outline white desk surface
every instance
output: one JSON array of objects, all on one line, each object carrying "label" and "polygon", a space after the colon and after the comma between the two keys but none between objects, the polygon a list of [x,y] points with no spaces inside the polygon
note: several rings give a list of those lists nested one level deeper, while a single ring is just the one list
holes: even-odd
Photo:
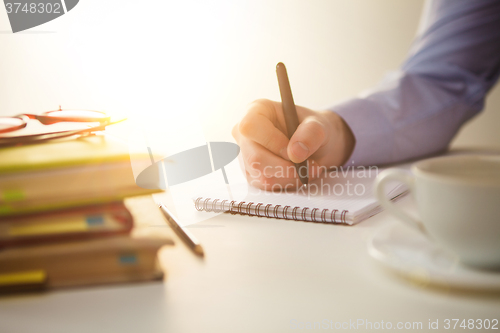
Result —
[{"label": "white desk surface", "polygon": [[[166,281],[54,291],[49,293],[0,297],[0,332],[32,332],[41,333],[156,332],[282,332],[293,331],[292,322],[321,322],[325,319],[334,322],[347,322],[359,319],[374,322],[423,322],[423,331],[427,331],[429,321],[438,320],[442,329],[444,319],[491,319],[500,317],[500,296],[492,294],[459,293],[443,290],[434,290],[415,285],[388,272],[370,258],[366,250],[367,239],[373,232],[396,221],[384,212],[354,227],[227,215],[219,215],[189,228],[203,243],[207,257],[202,260],[194,256],[178,241],[176,247],[163,249],[160,253],[161,262],[168,270]],[[412,201],[407,196],[399,203],[411,209]],[[150,228],[167,228],[165,225]],[[356,331],[367,330],[362,327]]]}]

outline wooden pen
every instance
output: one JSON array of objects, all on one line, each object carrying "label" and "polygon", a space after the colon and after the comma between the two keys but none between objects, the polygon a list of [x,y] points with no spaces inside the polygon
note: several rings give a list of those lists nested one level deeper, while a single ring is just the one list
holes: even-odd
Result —
[{"label": "wooden pen", "polygon": [[[276,69],[277,74],[280,93],[282,101],[282,106],[289,140],[293,136],[299,124],[298,116],[294,102],[288,77],[285,65],[281,62],[277,64]],[[300,180],[304,185],[308,185],[308,167],[307,160],[295,164],[296,170],[298,174]],[[304,173],[302,170],[305,170],[305,176]]]}]

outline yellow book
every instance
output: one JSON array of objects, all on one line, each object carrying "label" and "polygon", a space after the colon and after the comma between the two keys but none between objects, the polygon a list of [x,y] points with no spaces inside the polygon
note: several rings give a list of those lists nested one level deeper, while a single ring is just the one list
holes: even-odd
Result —
[{"label": "yellow book", "polygon": [[[54,140],[46,143],[16,147],[9,147],[0,149],[0,216],[11,215],[21,213],[43,211],[60,208],[103,203],[117,201],[129,196],[142,195],[159,191],[157,190],[143,189],[136,185],[132,170],[128,148],[123,142],[105,135],[92,135],[75,139]],[[150,156],[144,155],[143,159],[148,160]]]}]

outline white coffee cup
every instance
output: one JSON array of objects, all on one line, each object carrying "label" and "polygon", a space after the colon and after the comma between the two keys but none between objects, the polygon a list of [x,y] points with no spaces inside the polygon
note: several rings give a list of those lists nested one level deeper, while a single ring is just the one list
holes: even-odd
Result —
[{"label": "white coffee cup", "polygon": [[[433,158],[415,163],[411,169],[412,173],[399,169],[389,169],[382,172],[377,177],[375,186],[377,198],[386,210],[408,224],[424,233],[444,247],[456,253],[464,264],[485,268],[500,268],[500,156],[488,155],[456,155]],[[421,221],[411,216],[388,199],[384,191],[385,184],[390,181],[399,181],[407,185],[412,193],[415,200]]]}]

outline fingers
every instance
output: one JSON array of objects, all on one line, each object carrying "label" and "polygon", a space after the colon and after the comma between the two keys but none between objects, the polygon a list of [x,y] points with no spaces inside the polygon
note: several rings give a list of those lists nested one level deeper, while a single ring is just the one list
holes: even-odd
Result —
[{"label": "fingers", "polygon": [[319,117],[312,116],[304,119],[304,121],[298,126],[289,143],[287,149],[288,156],[292,162],[299,163],[307,159],[326,143],[327,136],[325,126]]},{"label": "fingers", "polygon": [[276,116],[274,106],[259,102],[260,103],[253,103],[247,114],[242,120],[238,126],[239,133],[249,139],[259,144],[276,155],[288,160],[287,147],[289,141],[285,134],[276,126],[275,120]]},{"label": "fingers", "polygon": [[[299,179],[295,165],[289,161],[287,161],[273,154],[263,147],[258,144],[247,139],[240,135],[237,141],[241,148],[241,152],[239,160],[243,170],[245,172],[248,183],[259,188],[270,191],[291,191],[299,188],[302,184]],[[326,172],[326,167],[317,164],[314,160],[309,159],[309,175],[310,179],[318,178]]]},{"label": "fingers", "polygon": [[[244,164],[247,172],[256,178],[260,178],[264,177],[267,178],[279,176],[279,171],[283,170],[281,173],[285,174],[284,170],[289,169],[293,174],[294,164],[272,153],[257,143],[247,139],[240,140],[240,145]],[[289,170],[286,174],[290,174]]]},{"label": "fingers", "polygon": [[248,182],[252,185],[262,189],[276,191],[286,189],[294,189],[301,186],[294,163],[299,163],[307,159],[309,163],[309,175],[311,179],[318,178],[326,169],[323,155],[332,153],[327,143],[329,134],[327,117],[319,113],[303,107],[297,106],[298,117],[301,122],[290,140],[288,139],[284,116],[281,107],[281,103],[274,102],[267,100],[258,100],[251,104],[247,113],[240,123],[234,127],[232,133],[241,149],[240,161],[245,171]]},{"label": "fingers", "polygon": [[241,149],[240,162],[246,174],[247,180],[250,184],[259,188],[267,190],[279,190],[290,184],[298,183],[298,178],[296,173],[294,164],[274,154],[259,144],[247,138],[240,134],[235,126],[233,133]]}]

